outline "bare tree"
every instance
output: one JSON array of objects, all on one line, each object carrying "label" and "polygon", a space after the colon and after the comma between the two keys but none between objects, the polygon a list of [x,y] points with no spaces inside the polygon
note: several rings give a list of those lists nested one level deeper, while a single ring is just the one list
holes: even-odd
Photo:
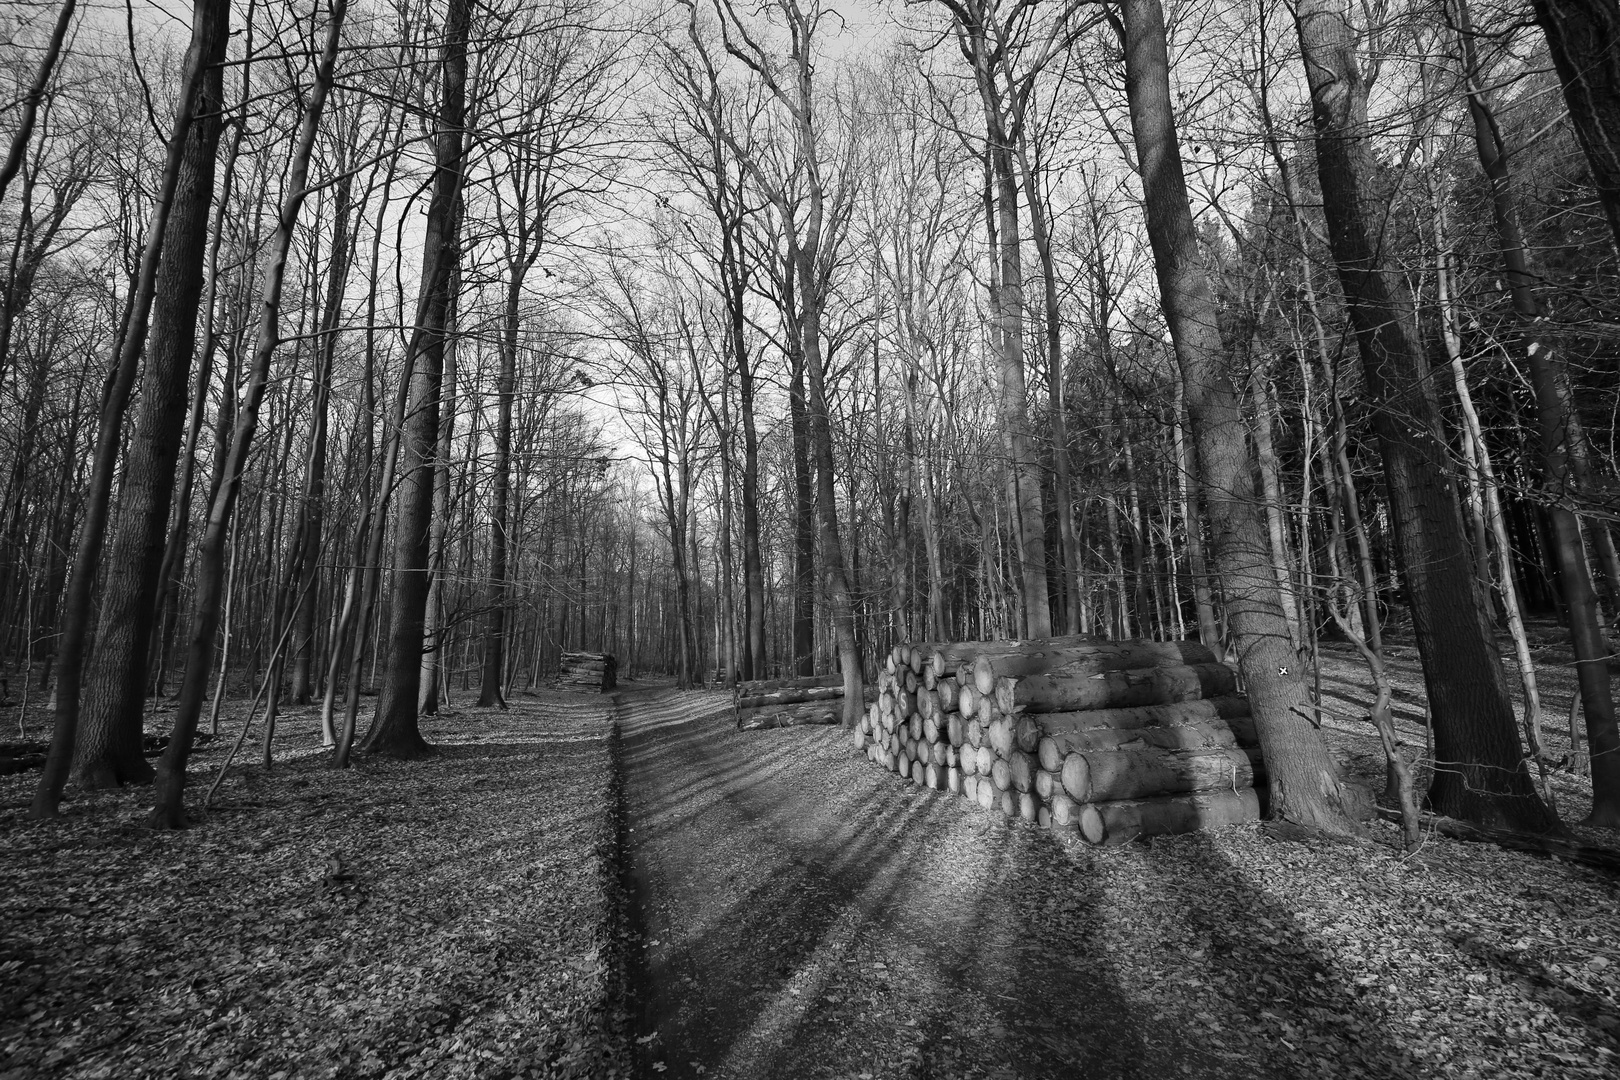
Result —
[{"label": "bare tree", "polygon": [[1127,94],[1161,299],[1181,372],[1203,499],[1210,522],[1228,619],[1270,772],[1270,815],[1333,834],[1356,834],[1355,815],[1365,804],[1341,777],[1311,717],[1303,667],[1294,650],[1282,600],[1271,567],[1271,551],[1262,509],[1251,496],[1255,461],[1245,436],[1241,394],[1224,368],[1218,307],[1200,255],[1174,124],[1165,29],[1160,0],[1125,0],[1122,10]]},{"label": "bare tree", "polygon": [[433,189],[425,220],[420,288],[409,348],[409,395],[400,436],[400,495],[395,525],[394,576],[385,683],[361,750],[406,759],[430,752],[417,727],[424,623],[429,588],[428,559],[444,353],[451,288],[460,255],[461,192],[464,168],[468,46],[472,13],[472,0],[447,0],[440,65],[440,103],[434,126],[434,164]]},{"label": "bare tree", "polygon": [[1543,831],[1558,825],[1532,785],[1471,559],[1426,360],[1417,333],[1413,303],[1402,278],[1388,266],[1380,223],[1383,213],[1373,187],[1377,167],[1368,136],[1367,86],[1358,64],[1353,34],[1342,9],[1330,0],[1303,0],[1296,10],[1296,23],[1312,96],[1317,165],[1330,241],[1360,354],[1364,382],[1377,407],[1374,416],[1417,641],[1423,658],[1435,743],[1435,780],[1428,797],[1439,812],[1488,825]]}]

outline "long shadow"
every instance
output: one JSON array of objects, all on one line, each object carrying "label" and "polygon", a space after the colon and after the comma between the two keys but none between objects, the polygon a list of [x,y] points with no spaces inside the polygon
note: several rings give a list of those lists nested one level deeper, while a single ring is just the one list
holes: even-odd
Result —
[{"label": "long shadow", "polygon": [[1584,1034],[1593,1044],[1620,1049],[1620,1018],[1613,1003],[1602,994],[1573,982],[1536,956],[1513,951],[1479,938],[1453,931],[1448,935],[1459,952],[1506,972],[1526,996],[1542,1004]]},{"label": "long shadow", "polygon": [[1222,979],[1196,1000],[1195,1013],[1216,1019],[1208,1028],[1218,1040],[1219,1025],[1246,1030],[1251,1040],[1256,1031],[1270,1032],[1271,1058],[1253,1063],[1253,1075],[1296,1077],[1329,1074],[1402,1079],[1433,1071],[1400,1042],[1374,993],[1351,983],[1326,954],[1314,932],[1297,921],[1293,913],[1257,888],[1206,835],[1196,833],[1139,845],[1148,866],[1168,884],[1161,894],[1196,897],[1197,903],[1182,903],[1179,913],[1207,955],[1208,964]]},{"label": "long shadow", "polygon": [[[685,874],[679,859],[735,859],[731,837],[760,864],[739,869],[746,882],[695,916],[695,928],[678,942],[630,950],[639,1076],[681,1076],[746,1062],[748,1076],[804,1077],[873,1071],[872,1038],[905,1047],[875,1075],[925,1077],[985,1074],[1019,1077],[1155,1077],[1202,1061],[1197,1049],[1177,1036],[1151,1033],[1152,1018],[1128,1007],[1111,976],[1112,963],[1086,931],[1107,901],[1098,886],[1062,863],[1050,838],[1024,830],[1009,834],[955,797],[918,790],[875,768],[860,770],[865,780],[837,793],[789,780],[838,760],[846,745],[844,730],[736,734],[716,712],[683,717],[678,697],[625,695],[620,752],[628,790],[622,824],[633,932],[643,935],[674,930],[659,907],[674,896],[665,877]],[[965,813],[999,834],[977,848],[976,886],[935,882],[956,852],[941,852],[938,838],[961,829]],[[868,971],[872,956],[906,955],[906,973],[918,985],[898,985]],[[1062,914],[1039,922],[1019,907],[1031,897],[1061,897]],[[694,849],[681,833],[715,839],[723,850]]]}]

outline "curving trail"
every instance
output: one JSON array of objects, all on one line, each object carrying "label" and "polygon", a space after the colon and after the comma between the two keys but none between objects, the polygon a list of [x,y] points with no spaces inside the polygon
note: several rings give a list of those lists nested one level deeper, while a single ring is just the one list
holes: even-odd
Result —
[{"label": "curving trail", "polygon": [[631,964],[638,1075],[672,1077],[1135,1077],[1255,1075],[1255,1064],[1214,1055],[1123,992],[1096,937],[1110,899],[1048,835],[995,822],[955,798],[906,785],[855,753],[843,728],[801,728],[739,734],[732,729],[726,696],[662,690],[619,694],[624,841],[634,933]]}]

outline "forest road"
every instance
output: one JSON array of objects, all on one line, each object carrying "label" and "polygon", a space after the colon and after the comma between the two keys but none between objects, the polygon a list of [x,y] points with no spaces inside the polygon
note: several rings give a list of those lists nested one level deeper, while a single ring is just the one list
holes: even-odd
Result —
[{"label": "forest road", "polygon": [[1117,990],[1096,932],[1103,895],[1054,853],[1052,836],[996,823],[958,798],[906,784],[856,753],[844,728],[809,727],[737,733],[724,695],[657,690],[618,694],[623,839],[632,936],[629,977],[638,1077],[832,1077],[883,1080],[893,1077],[1094,1078],[1255,1075],[1254,1065],[1217,1058]]}]

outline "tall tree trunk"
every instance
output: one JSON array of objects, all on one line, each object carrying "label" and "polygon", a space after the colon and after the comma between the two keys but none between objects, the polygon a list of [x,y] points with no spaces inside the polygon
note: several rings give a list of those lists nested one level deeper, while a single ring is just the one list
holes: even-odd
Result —
[{"label": "tall tree trunk", "polygon": [[154,294],[150,339],[136,420],[127,451],[116,525],[109,548],[95,647],[87,672],[88,700],[75,760],[76,781],[86,789],[149,782],[154,772],[143,757],[142,736],[154,607],[185,420],[214,184],[216,155],[222,128],[223,81],[218,62],[225,50],[226,27],[221,19],[208,46],[208,68],[187,140]]},{"label": "tall tree trunk", "polygon": [[458,344],[455,325],[459,276],[453,274],[449,293],[450,306],[446,316],[446,341],[444,350],[443,401],[433,473],[433,506],[429,545],[429,595],[425,610],[419,709],[420,715],[436,715],[441,694],[441,674],[444,662],[446,629],[443,624],[446,533],[449,527],[450,505],[450,460],[454,438]]},{"label": "tall tree trunk", "polygon": [[743,679],[763,679],[767,671],[765,574],[760,541],[760,474],[757,425],[755,415],[754,373],[746,342],[746,277],[741,267],[741,229],[739,225],[736,243],[736,266],[728,295],[728,326],[732,339],[732,350],[739,381],[739,405],[743,434],[743,457],[741,473],[743,552],[745,589],[744,608],[745,633]]},{"label": "tall tree trunk", "polygon": [[[808,403],[810,435],[816,463],[816,493],[826,598],[829,606],[844,689],[843,723],[853,729],[864,709],[863,676],[855,628],[853,599],[848,582],[846,557],[840,535],[835,491],[834,462],[820,335],[822,298],[819,285],[812,289],[808,276],[802,270],[815,265],[814,251],[800,255],[805,294],[802,346],[808,382]],[[808,226],[814,236],[817,224]]]},{"label": "tall tree trunk", "polygon": [[[810,413],[806,392],[802,327],[789,327],[788,332],[793,338],[790,353],[789,409],[793,457],[794,499],[794,594],[792,639],[793,659],[789,669],[801,676],[814,674],[816,511],[816,491],[813,480]],[[787,303],[794,303],[790,294]]]},{"label": "tall tree trunk", "polygon": [[62,51],[64,42],[76,12],[76,0],[64,0],[51,35],[46,44],[27,93],[22,100],[22,107],[17,127],[13,133],[7,155],[0,167],[0,202],[4,199],[6,190],[20,168],[32,138],[39,107],[44,98]]},{"label": "tall tree trunk", "polygon": [[1546,35],[1552,57],[1562,83],[1571,118],[1588,161],[1594,185],[1617,245],[1620,245],[1620,5],[1614,0],[1533,0],[1536,17]]},{"label": "tall tree trunk", "polygon": [[1052,229],[1046,201],[1040,190],[1038,177],[1024,138],[1020,136],[1018,151],[1020,170],[1031,220],[1031,231],[1042,270],[1043,306],[1048,382],[1048,402],[1053,461],[1052,488],[1056,504],[1061,560],[1064,632],[1071,635],[1080,633],[1079,622],[1081,581],[1079,546],[1075,523],[1064,388],[1061,310],[1058,293],[1058,275],[1052,245]]},{"label": "tall tree trunk", "polygon": [[350,222],[352,195],[352,174],[346,173],[340,180],[333,200],[334,231],[319,335],[316,344],[316,365],[311,440],[297,527],[302,538],[299,549],[301,557],[292,581],[294,602],[293,627],[288,649],[292,663],[291,694],[296,705],[309,705],[316,691],[314,669],[317,604],[317,589],[305,585],[319,572],[326,508],[325,494],[329,435],[329,409],[333,371],[343,299],[352,253]]},{"label": "tall tree trunk", "polygon": [[999,410],[1011,467],[1021,575],[1021,593],[1025,615],[1024,636],[1043,639],[1052,635],[1045,538],[1045,518],[1038,461],[1035,456],[1028,413],[1027,388],[1023,355],[1023,277],[1019,223],[1017,211],[1018,191],[1009,148],[999,129],[992,128],[991,160],[994,168],[998,221],[999,257]]},{"label": "tall tree trunk", "polygon": [[424,228],[420,298],[409,350],[415,358],[401,443],[401,480],[396,525],[393,592],[386,675],[374,717],[361,749],[366,752],[409,759],[431,752],[417,725],[425,611],[429,588],[428,557],[447,318],[459,255],[459,207],[463,164],[468,40],[472,0],[448,0],[441,60],[442,77],[440,110],[435,126],[435,177]]},{"label": "tall tree trunk", "polygon": [[1367,391],[1377,406],[1375,421],[1418,645],[1423,659],[1437,762],[1430,800],[1438,812],[1487,825],[1543,832],[1558,824],[1532,785],[1472,563],[1426,363],[1419,344],[1411,299],[1400,276],[1386,268],[1376,217],[1381,203],[1372,188],[1378,169],[1369,140],[1365,85],[1354,52],[1354,36],[1341,8],[1331,0],[1302,0],[1295,14],[1312,97],[1318,168],[1331,246],[1357,339]]},{"label": "tall tree trunk", "polygon": [[511,491],[511,449],[523,275],[522,253],[510,266],[506,292],[497,393],[497,422],[493,451],[493,474],[491,490],[491,547],[489,581],[489,609],[485,623],[483,660],[478,707],[506,706],[503,685],[509,597],[508,538]]},{"label": "tall tree trunk", "polygon": [[1252,391],[1255,413],[1255,440],[1273,570],[1289,631],[1290,640],[1296,652],[1304,642],[1300,625],[1284,516],[1279,464],[1273,443],[1272,421],[1276,411],[1270,389],[1270,374],[1262,368],[1255,376]]},{"label": "tall tree trunk", "polygon": [[238,410],[220,486],[212,499],[200,548],[187,667],[178,698],[171,736],[157,767],[154,804],[146,823],[153,828],[178,829],[186,826],[183,804],[186,768],[211,673],[215,633],[218,628],[225,586],[225,553],[235,504],[257,425],[259,409],[269,383],[273,356],[279,342],[279,315],[286,264],[299,214],[308,192],[308,167],[324,105],[332,80],[347,0],[333,0],[325,44],[300,128],[289,172],[287,190],[266,266],[258,330],[245,396]]},{"label": "tall tree trunk", "polygon": [[1215,296],[1200,259],[1174,127],[1163,13],[1158,0],[1125,0],[1123,6],[1127,95],[1143,184],[1148,228],[1166,317],[1175,347],[1229,619],[1271,778],[1270,815],[1335,834],[1355,833],[1356,795],[1341,776],[1307,712],[1309,700],[1302,670],[1290,648],[1288,626],[1271,563],[1264,514],[1252,497],[1253,461],[1245,439],[1240,394],[1221,364],[1222,349]]},{"label": "tall tree trunk", "polygon": [[[1467,2],[1455,0],[1468,103],[1479,161],[1491,190],[1493,219],[1510,297],[1535,395],[1543,471],[1553,500],[1549,507],[1561,590],[1568,611],[1591,755],[1593,808],[1584,824],[1620,829],[1620,735],[1610,683],[1608,653],[1590,568],[1583,546],[1579,522],[1569,506],[1577,484],[1572,461],[1575,438],[1569,421],[1575,416],[1568,380],[1553,340],[1540,329],[1545,321],[1529,264],[1512,187],[1509,157],[1478,69]],[[1590,94],[1593,80],[1606,76],[1609,96],[1620,92],[1620,18],[1610,3],[1605,26],[1610,47],[1608,71],[1580,72]],[[1620,157],[1609,157],[1611,190],[1605,193],[1605,205],[1617,225],[1610,199],[1620,195]],[[1590,102],[1614,124],[1607,134],[1620,136],[1620,101]],[[1567,0],[1541,0],[1536,7],[1545,27],[1554,9],[1570,10]],[[1594,178],[1602,178],[1594,161]],[[1570,96],[1573,115],[1577,96]],[[1590,133],[1580,132],[1590,146]]]},{"label": "tall tree trunk", "polygon": [[[65,619],[58,649],[56,711],[51,747],[29,815],[38,818],[55,817],[74,754],[79,719],[82,679],[88,647],[92,592],[104,544],[124,415],[136,378],[157,285],[158,272],[193,121],[204,101],[204,82],[222,57],[230,6],[225,0],[197,0],[166,160],[144,242],[140,266],[123,322],[114,364],[104,385],[85,515],[64,602]],[[123,772],[114,779],[145,779],[144,761],[137,767],[126,751],[114,758]],[[200,231],[206,228],[212,184],[211,176],[200,202],[189,203],[186,212],[201,215]],[[150,617],[150,602],[137,615],[142,622]]]},{"label": "tall tree trunk", "polygon": [[1200,641],[1210,648],[1219,648],[1219,629],[1215,616],[1203,538],[1205,514],[1199,492],[1195,452],[1184,436],[1186,421],[1185,389],[1179,377],[1175,387],[1175,420],[1174,437],[1179,500],[1188,551],[1189,574],[1192,579]]}]

